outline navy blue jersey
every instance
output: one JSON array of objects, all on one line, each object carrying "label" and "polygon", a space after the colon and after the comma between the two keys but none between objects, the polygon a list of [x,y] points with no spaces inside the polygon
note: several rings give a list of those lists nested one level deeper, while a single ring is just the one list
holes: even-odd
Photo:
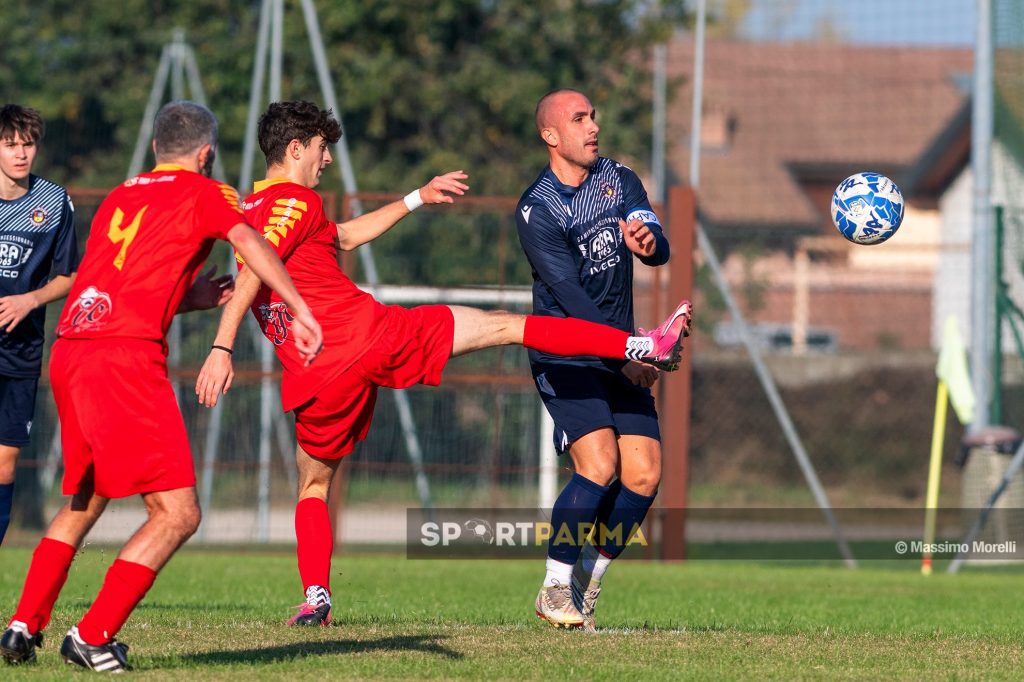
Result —
[{"label": "navy blue jersey", "polygon": [[[73,216],[73,205],[65,190],[59,185],[31,174],[28,193],[12,201],[0,200],[0,296],[22,294],[39,289],[53,276],[72,274],[77,269],[78,255]],[[45,305],[34,309],[10,334],[0,328],[0,375],[19,378],[39,377],[44,340]]]},{"label": "navy blue jersey", "polygon": [[[619,221],[638,218],[648,225],[656,240],[656,248],[652,256],[640,259],[648,265],[660,265],[668,260],[670,248],[640,180],[632,170],[611,159],[600,157],[580,187],[563,185],[547,167],[521,197],[516,212],[519,239],[533,269],[533,314],[560,317],[574,317],[604,324],[632,333],[634,329],[632,284],[633,274],[633,255],[625,243]],[[547,362],[608,367],[613,364],[590,356],[567,358],[547,355],[530,350],[531,363]]]}]

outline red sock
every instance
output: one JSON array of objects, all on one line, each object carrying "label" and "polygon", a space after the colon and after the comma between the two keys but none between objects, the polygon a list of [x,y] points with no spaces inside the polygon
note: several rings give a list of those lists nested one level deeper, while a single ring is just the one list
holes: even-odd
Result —
[{"label": "red sock", "polygon": [[304,591],[314,585],[322,586],[330,591],[329,581],[333,548],[333,533],[330,522],[328,507],[325,501],[318,498],[309,497],[302,499],[297,503],[295,513],[295,528],[296,534],[298,567]]},{"label": "red sock", "polygon": [[78,625],[79,634],[82,640],[91,645],[101,645],[110,641],[122,627],[136,606],[143,598],[155,581],[158,572],[144,565],[117,559],[108,570],[102,587],[97,597]]},{"label": "red sock", "polygon": [[591,355],[608,358],[621,359],[625,357],[626,343],[631,334],[608,326],[574,318],[561,318],[531,315],[526,317],[523,342],[524,346],[549,354],[566,356]]},{"label": "red sock", "polygon": [[44,537],[35,550],[26,578],[21,598],[12,619],[26,623],[29,631],[34,634],[44,629],[49,622],[53,606],[68,576],[68,572],[76,551],[75,547],[60,541]]}]

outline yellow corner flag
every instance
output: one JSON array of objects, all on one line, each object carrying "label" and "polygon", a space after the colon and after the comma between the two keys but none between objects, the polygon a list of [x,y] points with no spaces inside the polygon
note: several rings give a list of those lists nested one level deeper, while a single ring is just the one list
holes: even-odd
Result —
[{"label": "yellow corner flag", "polygon": [[965,425],[970,424],[973,420],[975,405],[975,394],[970,380],[966,352],[957,325],[955,316],[949,316],[946,320],[941,348],[936,368],[936,377],[947,385],[949,398],[960,422]]},{"label": "yellow corner flag", "polygon": [[938,383],[925,507],[925,525],[923,538],[925,549],[923,553],[921,570],[923,575],[932,575],[932,553],[929,548],[934,542],[944,433],[945,429],[947,396],[952,404],[960,422],[965,425],[972,423],[975,405],[975,396],[969,375],[966,353],[958,330],[956,317],[950,316],[946,318],[941,348],[936,368]]}]

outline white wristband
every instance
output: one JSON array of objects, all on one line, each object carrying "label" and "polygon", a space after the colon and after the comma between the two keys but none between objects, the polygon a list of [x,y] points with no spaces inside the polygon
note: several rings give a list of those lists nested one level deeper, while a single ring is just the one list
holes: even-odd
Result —
[{"label": "white wristband", "polygon": [[419,189],[417,189],[406,195],[403,200],[406,207],[411,212],[423,205],[423,201],[420,194]]}]

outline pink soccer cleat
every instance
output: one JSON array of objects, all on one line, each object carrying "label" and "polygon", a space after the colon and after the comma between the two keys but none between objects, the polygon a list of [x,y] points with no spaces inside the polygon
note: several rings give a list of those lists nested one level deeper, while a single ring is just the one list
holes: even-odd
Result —
[{"label": "pink soccer cleat", "polygon": [[313,606],[307,603],[303,603],[298,606],[298,612],[288,620],[287,625],[292,626],[309,626],[313,625],[326,626],[330,624],[331,620],[331,608],[330,604],[325,604],[318,606]]},{"label": "pink soccer cleat", "polygon": [[328,626],[331,622],[331,604],[329,591],[322,586],[312,585],[305,590],[306,601],[296,607],[299,611],[287,621],[288,626]]},{"label": "pink soccer cleat", "polygon": [[652,330],[638,329],[638,334],[640,338],[650,339],[652,347],[642,356],[635,359],[654,366],[665,371],[675,371],[678,367],[681,359],[682,343],[683,338],[689,336],[692,317],[692,304],[687,300],[683,300],[661,326]]}]

